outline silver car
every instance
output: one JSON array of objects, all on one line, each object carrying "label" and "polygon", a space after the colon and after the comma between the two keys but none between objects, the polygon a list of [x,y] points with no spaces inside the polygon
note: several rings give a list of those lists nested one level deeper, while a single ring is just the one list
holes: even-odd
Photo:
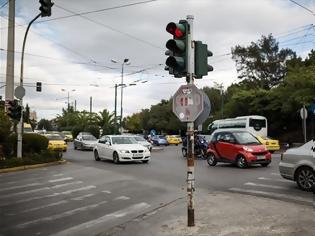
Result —
[{"label": "silver car", "polygon": [[315,141],[313,140],[300,147],[296,148],[289,149],[281,155],[281,161],[279,165],[280,174],[283,178],[291,180],[296,182],[299,187],[303,190],[307,191],[311,191],[313,186],[315,187]]}]

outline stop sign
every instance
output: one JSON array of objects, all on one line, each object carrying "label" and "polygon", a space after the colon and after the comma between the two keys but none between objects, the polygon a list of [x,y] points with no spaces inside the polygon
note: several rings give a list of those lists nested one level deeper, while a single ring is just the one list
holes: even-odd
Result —
[{"label": "stop sign", "polygon": [[192,84],[186,84],[188,85],[183,85],[178,89],[174,95],[173,100],[173,111],[176,116],[183,122],[194,122],[198,117],[203,110],[204,109],[203,96],[202,92],[194,85]]}]

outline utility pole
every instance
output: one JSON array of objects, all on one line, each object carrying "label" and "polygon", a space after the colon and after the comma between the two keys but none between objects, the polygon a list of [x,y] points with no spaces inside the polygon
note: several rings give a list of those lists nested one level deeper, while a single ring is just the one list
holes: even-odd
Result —
[{"label": "utility pole", "polygon": [[7,54],[6,78],[5,97],[5,101],[14,100],[14,56],[15,46],[14,48],[15,42],[15,0],[10,0],[9,3],[8,25]]},{"label": "utility pole", "polygon": [[123,80],[124,68],[125,61],[124,63],[122,63],[121,78],[121,102],[120,106],[121,104],[120,119],[120,124],[121,134],[122,132],[122,125],[123,109],[123,86],[124,88],[123,84]]},{"label": "utility pole", "polygon": [[74,110],[76,113],[77,102],[75,99],[74,106]]},{"label": "utility pole", "polygon": [[90,113],[92,113],[92,96],[90,96]]},{"label": "utility pole", "polygon": [[69,113],[70,108],[69,99],[70,95],[69,94],[69,90],[67,93],[67,109]]},{"label": "utility pole", "polygon": [[114,115],[114,133],[117,134],[117,84],[115,84],[115,100]]}]

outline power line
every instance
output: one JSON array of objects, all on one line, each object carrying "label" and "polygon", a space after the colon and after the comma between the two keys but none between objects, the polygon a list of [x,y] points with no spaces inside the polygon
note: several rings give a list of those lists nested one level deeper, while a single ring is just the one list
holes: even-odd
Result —
[{"label": "power line", "polygon": [[301,4],[296,2],[293,0],[288,0],[291,2],[297,5],[307,11],[311,13],[312,13],[313,17],[315,15],[313,11],[310,9],[306,7]]}]

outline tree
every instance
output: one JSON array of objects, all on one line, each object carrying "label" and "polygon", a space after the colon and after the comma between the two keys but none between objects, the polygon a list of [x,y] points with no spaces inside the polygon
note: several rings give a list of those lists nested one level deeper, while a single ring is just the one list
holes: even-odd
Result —
[{"label": "tree", "polygon": [[102,130],[102,135],[111,134],[113,134],[115,131],[114,117],[114,113],[110,113],[107,109],[103,109],[103,111],[99,112],[96,118],[97,118],[97,124],[101,127],[103,131]]},{"label": "tree", "polygon": [[28,105],[29,104],[26,104],[25,109],[25,111],[23,113],[23,121],[26,123],[30,123],[30,109]]},{"label": "tree", "polygon": [[50,121],[46,119],[41,119],[38,123],[38,129],[42,130],[43,129],[48,130],[46,131],[50,131],[52,130],[52,126]]},{"label": "tree", "polygon": [[287,72],[286,62],[296,58],[296,53],[289,49],[283,49],[279,50],[279,44],[270,33],[267,37],[263,36],[257,43],[253,42],[247,47],[243,47],[238,45],[232,48],[232,59],[234,59],[236,63],[237,71],[239,73],[238,78],[242,79],[246,83],[248,87],[253,88],[257,88],[270,89],[278,85],[282,82]]}]

